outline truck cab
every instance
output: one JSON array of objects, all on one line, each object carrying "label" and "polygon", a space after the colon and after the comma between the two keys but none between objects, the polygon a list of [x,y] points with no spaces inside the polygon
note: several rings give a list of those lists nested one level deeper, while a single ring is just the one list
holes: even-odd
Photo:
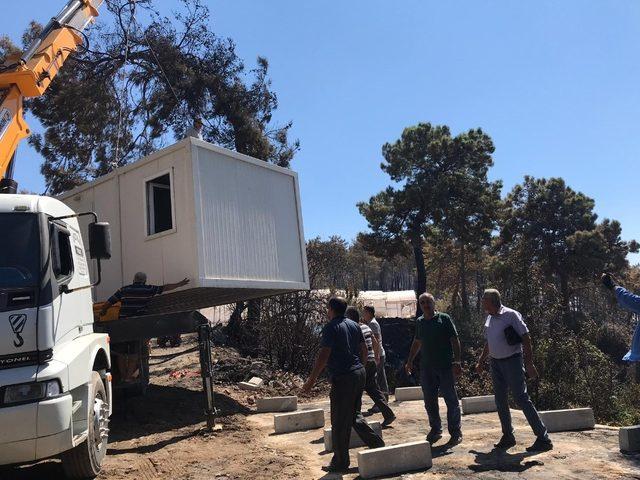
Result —
[{"label": "truck cab", "polygon": [[97,475],[106,452],[112,401],[109,341],[108,335],[94,332],[89,258],[109,258],[108,227],[102,229],[103,237],[89,235],[93,252],[87,252],[79,227],[78,214],[56,199],[41,196],[0,194],[0,342],[0,465],[24,463],[56,456],[61,456],[66,475],[71,478],[89,478]]}]

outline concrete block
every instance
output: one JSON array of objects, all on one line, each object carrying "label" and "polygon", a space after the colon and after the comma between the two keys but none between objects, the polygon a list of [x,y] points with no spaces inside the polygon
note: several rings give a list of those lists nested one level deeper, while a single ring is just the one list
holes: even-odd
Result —
[{"label": "concrete block", "polygon": [[252,383],[246,382],[240,382],[239,381],[238,386],[241,390],[245,390],[254,391],[259,389],[260,387]]},{"label": "concrete block", "polygon": [[252,377],[249,381],[248,383],[250,383],[258,387],[260,387],[263,385],[264,381],[264,380],[258,377]]},{"label": "concrete block", "polygon": [[640,424],[635,426],[625,427],[621,427],[619,430],[619,442],[621,451],[627,453],[633,453],[640,452]]},{"label": "concrete block", "polygon": [[381,476],[396,474],[430,468],[432,464],[431,448],[429,442],[425,441],[417,441],[398,445],[382,447],[383,448],[365,450],[358,452],[358,467],[360,476],[365,479]]},{"label": "concrete block", "polygon": [[[324,441],[325,451],[329,452],[333,451],[332,438],[331,434],[333,429],[327,427],[324,431]],[[356,432],[352,429],[350,440],[349,448],[354,448],[364,446],[365,444]],[[368,422],[369,426],[373,429],[375,433],[382,437],[382,430],[381,423],[376,421],[377,422]]]},{"label": "concrete block", "polygon": [[462,413],[466,415],[467,414],[474,414],[479,413],[494,412],[498,410],[495,403],[495,397],[492,395],[488,396],[479,396],[462,398],[461,402],[462,404]]},{"label": "concrete block", "polygon": [[297,410],[297,396],[286,396],[282,397],[257,398],[256,402],[257,412],[289,412]]},{"label": "concrete block", "polygon": [[576,409],[570,409],[539,412],[540,416],[548,431],[553,432],[593,429],[595,426],[595,418],[592,408],[578,408]]},{"label": "concrete block", "polygon": [[418,386],[419,387],[404,387],[395,389],[395,401],[402,401],[421,400],[424,398],[423,395],[422,388]]},{"label": "concrete block", "polygon": [[287,413],[274,415],[274,425],[275,433],[285,433],[312,429],[324,427],[325,423],[324,414],[324,409],[314,409],[312,410],[305,410],[291,413]]}]

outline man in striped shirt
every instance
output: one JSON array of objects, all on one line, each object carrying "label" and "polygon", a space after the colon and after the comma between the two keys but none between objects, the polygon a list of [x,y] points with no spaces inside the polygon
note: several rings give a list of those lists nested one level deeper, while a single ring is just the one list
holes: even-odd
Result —
[{"label": "man in striped shirt", "polygon": [[150,285],[146,285],[147,275],[143,272],[137,272],[134,277],[132,284],[122,287],[109,298],[102,309],[101,314],[104,315],[110,307],[119,301],[121,305],[119,316],[123,318],[144,314],[149,301],[155,296],[170,291],[188,284],[189,280],[186,278],[179,282],[160,286]]},{"label": "man in striped shirt", "polygon": [[383,415],[384,420],[382,424],[384,427],[389,425],[397,418],[389,406],[377,383],[377,365],[380,360],[380,353],[378,343],[373,335],[372,330],[361,320],[360,315],[356,307],[350,306],[345,313],[346,317],[360,324],[361,329],[364,337],[368,355],[365,367],[366,375],[365,391],[373,401],[375,405]]}]

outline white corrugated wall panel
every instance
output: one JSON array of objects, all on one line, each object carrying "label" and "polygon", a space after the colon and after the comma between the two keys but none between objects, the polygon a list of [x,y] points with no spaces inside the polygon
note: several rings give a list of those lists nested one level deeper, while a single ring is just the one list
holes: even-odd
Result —
[{"label": "white corrugated wall panel", "polygon": [[206,279],[271,281],[280,282],[307,282],[302,246],[296,178],[292,172],[260,165],[259,161],[242,160],[194,143],[192,148],[197,149],[194,157],[198,195],[196,209],[200,216],[201,275]]}]

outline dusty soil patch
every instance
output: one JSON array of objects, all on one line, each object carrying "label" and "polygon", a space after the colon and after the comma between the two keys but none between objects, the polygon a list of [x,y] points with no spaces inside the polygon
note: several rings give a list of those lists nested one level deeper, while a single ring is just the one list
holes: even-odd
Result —
[{"label": "dusty soil patch", "polygon": [[[255,393],[241,391],[229,382],[217,385],[216,401],[220,410],[222,430],[210,434],[204,431],[197,351],[176,357],[172,354],[191,349],[194,345],[187,343],[176,349],[154,349],[152,353],[152,384],[146,397],[120,399],[111,426],[111,442],[100,480],[153,479],[305,479],[358,478],[356,469],[344,476],[326,475],[320,468],[329,462],[330,454],[324,452],[321,429],[274,436],[272,414],[252,414]],[[497,414],[463,416],[464,442],[452,448],[438,444],[433,447],[434,465],[430,470],[405,475],[401,478],[458,479],[561,479],[590,480],[605,478],[613,480],[640,479],[640,455],[622,455],[618,450],[617,428],[599,427],[592,431],[554,434],[555,451],[532,456],[523,450],[534,438],[521,413],[514,410],[514,422],[519,445],[507,453],[492,451],[492,445],[501,436]],[[392,405],[399,419],[383,433],[388,445],[425,438],[428,426],[422,402],[414,401]],[[0,472],[0,479],[52,479],[62,477],[60,466],[55,460]],[[239,373],[233,367],[236,354],[232,349],[217,348],[217,356],[230,376],[251,374],[251,360],[237,360]],[[272,383],[260,395],[283,394],[290,391],[300,379],[282,379],[279,374],[262,371]],[[325,384],[317,392],[316,398],[301,399],[300,408],[324,408],[329,426],[328,405]],[[352,452],[352,466],[356,465],[356,448]]]}]

